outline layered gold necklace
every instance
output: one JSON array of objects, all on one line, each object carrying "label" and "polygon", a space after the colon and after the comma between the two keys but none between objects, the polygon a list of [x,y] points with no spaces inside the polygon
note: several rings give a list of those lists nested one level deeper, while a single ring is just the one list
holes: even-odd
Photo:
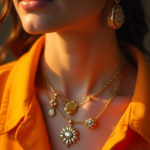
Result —
[{"label": "layered gold necklace", "polygon": [[[43,58],[42,56],[41,63],[41,68],[43,75],[43,81],[45,89],[46,94],[49,101],[50,107],[51,107],[49,111],[48,110],[48,115],[52,117],[55,116],[55,109],[68,123],[68,125],[64,128],[62,130],[59,137],[62,141],[62,142],[66,144],[66,147],[68,147],[75,143],[79,138],[79,134],[77,130],[73,127],[73,124],[84,124],[88,129],[93,128],[96,126],[98,118],[102,115],[112,101],[115,95],[119,85],[122,78],[123,72],[124,63],[125,59],[124,54],[123,55],[122,60],[118,69],[116,73],[115,74],[103,88],[94,94],[86,97],[86,98],[78,100],[79,101],[85,100],[84,101],[77,105],[74,100],[69,100],[62,97],[57,94],[54,90],[49,82],[47,77],[44,71],[43,62]],[[79,106],[80,106],[91,100],[91,99],[99,94],[107,88],[117,76],[119,73],[120,75],[118,81],[112,94],[110,98],[101,111],[94,117],[90,117],[89,119],[82,121],[76,121],[68,119],[57,107],[58,103],[57,104],[56,99],[59,99],[63,101],[63,102],[67,100],[67,102],[65,108],[74,109],[69,107],[74,107],[75,104],[77,108]],[[49,96],[47,87],[47,85],[54,94],[54,98],[53,96],[52,100]],[[71,104],[70,103],[74,105],[69,106],[67,106]],[[78,109],[76,108],[75,108],[76,110]],[[75,110],[74,112],[76,112]]]},{"label": "layered gold necklace", "polygon": [[[79,106],[81,106],[90,101],[94,99],[93,98],[97,96],[101,93],[107,88],[108,88],[110,84],[114,81],[117,76],[121,71],[124,63],[124,53],[122,59],[122,60],[117,71],[116,72],[103,88],[101,89],[97,92],[92,95],[90,95],[78,100],[71,100],[64,98],[57,93],[51,85],[48,79],[44,70],[43,63],[42,64],[43,60],[42,61],[43,57],[42,56],[41,63],[41,68],[43,76],[44,79],[46,84],[51,91],[54,95],[52,99],[50,100],[49,101],[51,108],[48,113],[50,117],[55,116],[55,108],[56,108],[58,103],[57,103],[56,99],[58,99],[62,101],[65,105],[64,110],[65,111],[67,115],[71,115],[77,112]],[[80,102],[78,105],[77,102]]]}]

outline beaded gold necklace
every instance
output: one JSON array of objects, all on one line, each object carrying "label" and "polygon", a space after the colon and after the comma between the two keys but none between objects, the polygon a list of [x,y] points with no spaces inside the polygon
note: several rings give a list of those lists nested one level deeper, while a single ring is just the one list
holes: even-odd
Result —
[{"label": "beaded gold necklace", "polygon": [[[77,130],[73,127],[73,124],[85,124],[86,127],[90,129],[90,128],[94,128],[96,125],[96,123],[98,119],[104,112],[112,101],[112,100],[114,97],[121,81],[123,73],[124,59],[124,54],[123,57],[123,61],[122,66],[120,72],[121,70],[121,73],[115,88],[110,98],[104,107],[96,116],[97,117],[90,117],[89,119],[82,121],[76,121],[68,119],[56,106],[58,104],[54,102],[56,101],[53,101],[53,104],[51,98],[49,97],[48,90],[46,86],[46,83],[43,76],[43,81],[45,89],[45,92],[48,99],[51,107],[53,107],[53,105],[58,112],[69,124],[64,128],[62,128],[62,132],[61,130],[59,137],[61,141],[62,140],[63,143],[65,143],[67,148],[73,144],[76,143],[77,140],[79,140],[79,134]],[[55,99],[56,99],[58,95],[55,95]]]},{"label": "beaded gold necklace", "polygon": [[[121,62],[118,69],[111,79],[110,79],[104,87],[97,92],[92,95],[86,96],[85,98],[77,100],[71,100],[64,98],[58,94],[57,93],[51,85],[48,79],[44,70],[43,63],[43,58],[42,56],[41,63],[41,68],[43,76],[44,79],[46,84],[51,91],[52,91],[54,95],[52,99],[49,101],[51,108],[48,113],[50,116],[54,116],[55,114],[55,108],[56,108],[58,103],[57,103],[56,99],[59,99],[65,104],[64,111],[69,115],[76,113],[79,106],[81,106],[90,101],[95,97],[99,95],[101,93],[106,89],[108,88],[110,84],[114,81],[117,76],[121,71],[124,63],[125,58],[124,54],[123,54]],[[81,103],[77,104],[77,102],[80,102],[78,101],[82,101]]]}]

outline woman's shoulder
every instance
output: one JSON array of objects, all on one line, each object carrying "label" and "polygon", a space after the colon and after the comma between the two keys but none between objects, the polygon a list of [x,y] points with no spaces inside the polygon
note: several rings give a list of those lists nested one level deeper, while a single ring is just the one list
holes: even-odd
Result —
[{"label": "woman's shoulder", "polygon": [[[14,66],[14,67],[17,61],[13,61],[13,62],[8,63],[1,66],[0,66],[0,82],[1,84],[0,84],[0,90],[2,88],[2,86],[4,83],[6,78],[6,80]],[[3,84],[2,84],[3,83]]]},{"label": "woman's shoulder", "polygon": [[11,71],[15,65],[17,61],[13,61],[13,62],[8,63],[1,66],[0,67],[0,99],[2,99],[4,91],[7,81],[8,78]]},{"label": "woman's shoulder", "polygon": [[0,66],[0,74],[4,72],[10,71],[14,66],[15,65],[17,61],[12,61],[14,62],[10,62]]}]

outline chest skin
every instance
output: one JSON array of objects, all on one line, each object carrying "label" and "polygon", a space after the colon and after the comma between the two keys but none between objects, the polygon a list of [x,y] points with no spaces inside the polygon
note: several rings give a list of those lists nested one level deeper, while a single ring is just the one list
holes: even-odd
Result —
[{"label": "chest skin", "polygon": [[[116,126],[130,103],[131,97],[128,97],[116,96],[111,104],[104,113],[100,117],[96,122],[97,126],[96,127],[92,129],[88,129],[85,125],[81,124],[75,124],[74,126],[77,130],[79,134],[79,139],[76,143],[69,147],[70,150],[84,149],[89,150],[93,149],[96,150],[101,150],[104,145]],[[36,92],[41,94],[37,94],[37,98],[42,111],[49,140],[49,144],[51,149],[54,150],[65,150],[67,149],[64,143],[59,139],[60,131],[65,127],[69,124],[68,123],[57,111],[55,116],[53,117],[49,117],[47,113],[50,107],[48,103],[48,102],[47,98],[43,96],[41,99],[42,93],[38,92]],[[69,118],[76,121],[83,121],[91,117],[94,117],[102,110],[103,106],[100,101],[95,101],[91,103],[88,103],[82,107],[78,109],[77,113],[72,116],[67,116],[63,110],[64,105],[59,102],[61,106],[59,106],[61,111],[62,112]]]},{"label": "chest skin", "polygon": [[[77,140],[77,144],[73,144],[73,145],[69,147],[70,150],[78,150],[76,149],[83,150],[92,150],[90,149],[97,150],[101,150],[105,144],[121,118],[125,112],[128,107],[133,95],[135,87],[136,82],[137,72],[135,68],[127,61],[124,70],[123,79],[122,77],[121,83],[117,92],[115,96],[110,104],[103,114],[101,115],[97,121],[97,126],[93,129],[88,129],[85,125],[81,124],[76,124],[75,123],[74,128],[76,128],[79,133],[79,140]],[[65,127],[69,124],[68,123],[57,111],[55,117],[50,117],[46,114],[50,108],[45,92],[43,89],[43,83],[40,79],[42,78],[42,76],[39,72],[41,71],[37,69],[37,75],[35,81],[39,81],[35,82],[35,86],[36,96],[42,111],[49,140],[49,143],[52,150],[67,150],[68,148],[66,148],[65,144],[59,139],[60,131]],[[113,90],[117,82],[117,80],[112,87],[113,87],[111,93],[109,90],[110,88],[106,90],[107,91],[103,93],[103,96],[101,95],[97,97],[97,99],[91,102],[87,103],[81,107],[79,107],[77,113],[76,113],[72,116],[68,116],[66,115],[63,109],[66,106],[59,99],[58,104],[59,102],[58,108],[70,119],[76,121],[84,121],[90,118],[96,117],[101,111],[111,96]],[[49,94],[51,95],[50,91]]]}]

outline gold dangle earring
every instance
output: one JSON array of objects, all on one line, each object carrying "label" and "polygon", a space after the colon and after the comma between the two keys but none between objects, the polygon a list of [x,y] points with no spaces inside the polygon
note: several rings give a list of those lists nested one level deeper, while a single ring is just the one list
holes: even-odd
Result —
[{"label": "gold dangle earring", "polygon": [[120,1],[121,0],[115,0],[115,4],[116,2],[115,6],[114,6],[109,14],[108,19],[108,24],[111,28],[115,29],[119,29],[123,24],[125,20],[125,18],[123,10],[121,5],[119,5]]}]

